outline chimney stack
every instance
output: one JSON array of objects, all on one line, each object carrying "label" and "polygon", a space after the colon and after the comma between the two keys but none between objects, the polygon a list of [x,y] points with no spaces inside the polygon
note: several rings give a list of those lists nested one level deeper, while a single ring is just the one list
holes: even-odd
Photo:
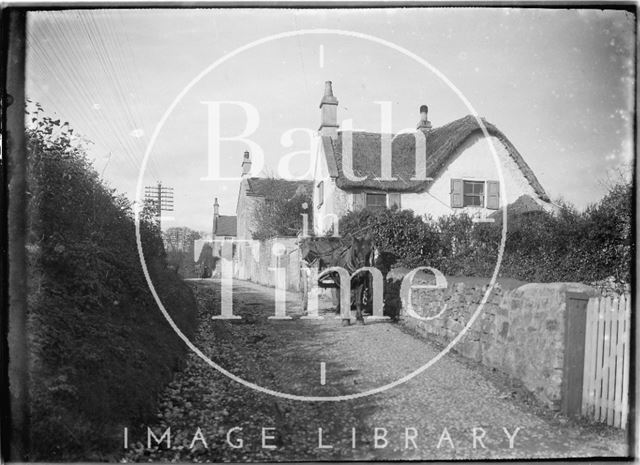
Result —
[{"label": "chimney stack", "polygon": [[426,105],[421,105],[420,110],[420,120],[417,126],[417,129],[426,130],[428,130],[432,128],[431,122],[428,119],[428,106]]},{"label": "chimney stack", "polygon": [[219,199],[215,198],[213,206],[214,208],[213,222],[213,226],[212,237],[215,238],[216,236],[218,219],[219,217],[219,207],[218,200]]},{"label": "chimney stack", "polygon": [[248,176],[250,173],[252,164],[249,151],[245,151],[244,154],[243,160],[241,165],[242,169],[242,177]]},{"label": "chimney stack", "polygon": [[338,100],[333,94],[331,81],[326,81],[324,95],[320,103],[321,115],[321,124],[319,128],[319,132],[321,136],[329,136],[334,139],[337,138],[337,130],[339,126],[337,122],[337,112]]}]

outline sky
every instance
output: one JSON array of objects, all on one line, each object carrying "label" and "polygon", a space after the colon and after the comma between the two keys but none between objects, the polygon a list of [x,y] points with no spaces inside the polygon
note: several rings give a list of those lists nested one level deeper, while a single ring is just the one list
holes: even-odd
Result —
[{"label": "sky", "polygon": [[[635,18],[627,12],[611,10],[484,8],[392,8],[355,10],[265,9],[103,10],[29,12],[28,21],[26,96],[42,104],[46,112],[67,121],[90,142],[87,152],[107,183],[133,200],[145,152],[150,150],[142,181],[143,186],[161,183],[174,188],[174,210],[163,220],[163,228],[182,225],[201,231],[211,231],[213,197],[219,198],[220,214],[235,215],[243,151],[264,152],[264,175],[278,174],[278,165],[287,159],[291,176],[308,177],[313,155],[309,134],[318,129],[324,82],[330,79],[338,101],[338,122],[351,119],[354,129],[381,131],[381,107],[391,106],[393,132],[416,127],[420,104],[429,105],[429,118],[435,128],[471,113],[454,88],[469,102],[474,110],[504,132],[526,160],[551,198],[567,200],[582,209],[605,195],[607,180],[633,160],[633,97],[635,53]],[[215,141],[216,127],[221,139],[245,134],[251,145],[239,140]],[[220,176],[231,180],[209,179],[214,165],[219,162]],[[430,64],[431,69],[398,50],[405,49]],[[370,36],[375,40],[332,32],[328,29]],[[297,31],[284,38],[268,40],[273,35]],[[219,119],[214,118],[215,103],[219,101]]]}]

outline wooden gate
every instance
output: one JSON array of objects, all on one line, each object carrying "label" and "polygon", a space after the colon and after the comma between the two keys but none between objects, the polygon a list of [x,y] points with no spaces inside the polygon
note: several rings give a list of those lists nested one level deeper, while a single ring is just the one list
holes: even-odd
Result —
[{"label": "wooden gate", "polygon": [[630,294],[616,297],[599,297],[590,299],[587,306],[586,323],[583,392],[582,401],[582,414],[594,420],[618,427],[626,428],[628,415],[630,345],[630,311],[631,305]]}]

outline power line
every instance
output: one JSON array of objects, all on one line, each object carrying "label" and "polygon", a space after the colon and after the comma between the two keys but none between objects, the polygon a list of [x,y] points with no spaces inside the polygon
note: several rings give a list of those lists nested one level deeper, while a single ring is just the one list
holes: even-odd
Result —
[{"label": "power line", "polygon": [[159,182],[154,186],[145,186],[145,202],[151,203],[154,207],[156,213],[157,223],[160,230],[161,228],[161,217],[163,211],[174,211],[173,196],[173,187],[169,187],[163,186],[161,182]]},{"label": "power line", "polygon": [[[56,112],[66,120],[77,120],[73,123],[79,132],[99,143],[117,158],[122,158],[137,172],[146,147],[144,136],[146,127],[142,113],[140,97],[146,95],[140,91],[143,82],[131,48],[131,36],[126,34],[127,26],[122,15],[114,17],[112,12],[78,11],[72,16],[55,12],[38,12],[34,27],[29,28],[28,42],[30,55],[28,62],[31,71],[40,76],[47,76],[47,81],[56,80],[59,92],[54,93],[45,88],[39,89],[47,97]],[[159,178],[160,171],[157,161],[152,157],[147,168],[152,176]],[[70,118],[63,114],[70,110]],[[36,78],[35,83],[40,84]]]}]

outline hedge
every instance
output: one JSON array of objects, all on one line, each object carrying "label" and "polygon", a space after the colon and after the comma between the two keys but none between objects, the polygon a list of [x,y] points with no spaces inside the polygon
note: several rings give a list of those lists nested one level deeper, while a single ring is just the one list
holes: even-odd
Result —
[{"label": "hedge", "polygon": [[[611,187],[603,199],[580,212],[568,203],[561,204],[556,214],[540,211],[525,213],[507,210],[507,236],[499,276],[530,282],[579,282],[590,283],[612,277],[619,284],[629,283],[633,254],[631,237],[632,187],[631,182],[621,182]],[[462,214],[437,218],[415,216],[411,210],[365,210],[349,213],[340,220],[339,229],[341,235],[371,233],[380,249],[396,254],[400,265],[408,267],[432,266],[451,276],[487,277],[492,275],[497,260],[502,231],[501,216],[493,223],[474,223],[468,215]]]},{"label": "hedge", "polygon": [[[28,249],[29,253],[29,326],[31,421],[31,460],[116,460],[121,448],[123,426],[132,427],[150,419],[155,412],[157,395],[181,365],[186,353],[185,347],[163,318],[151,296],[142,273],[135,241],[133,212],[128,201],[103,184],[80,146],[76,145],[68,126],[44,116],[39,108],[30,114],[32,125],[27,132],[29,171]],[[162,240],[157,228],[145,210],[142,225],[142,238],[148,266],[165,305],[180,328],[188,335],[193,335],[196,327],[196,304],[190,289],[173,273],[166,269]]]}]

